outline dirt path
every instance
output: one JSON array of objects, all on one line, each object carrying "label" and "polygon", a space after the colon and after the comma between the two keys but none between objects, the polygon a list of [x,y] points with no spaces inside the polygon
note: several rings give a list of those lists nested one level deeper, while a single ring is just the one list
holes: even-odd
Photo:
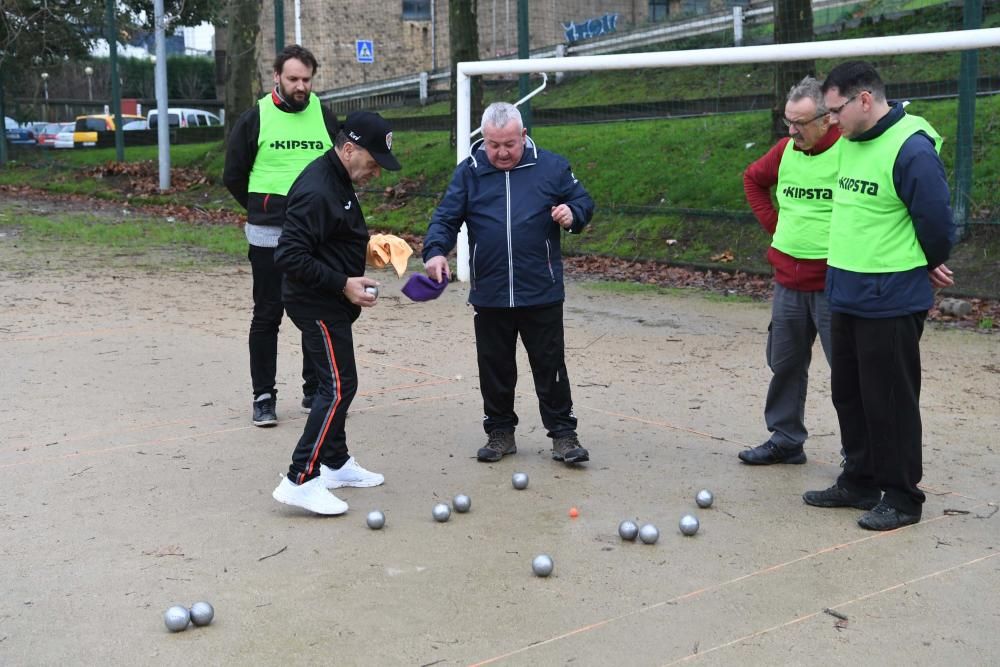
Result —
[{"label": "dirt path", "polygon": [[[279,353],[281,425],[264,431],[250,426],[245,345],[250,293],[248,267],[176,249],[133,255],[26,242],[9,219],[0,222],[0,364],[5,390],[0,422],[0,588],[0,664],[343,664],[669,665],[686,659],[693,664],[988,664],[1000,653],[996,599],[1000,584],[999,450],[1000,337],[930,326],[923,342],[926,511],[922,523],[888,534],[870,534],[855,526],[856,512],[804,507],[801,491],[828,486],[837,473],[839,443],[825,364],[816,363],[810,387],[808,465],[755,469],[738,464],[736,452],[763,439],[764,354],[768,309],[765,303],[719,303],[696,297],[614,294],[577,281],[569,285],[566,311],[568,362],[582,438],[594,456],[588,467],[572,469],[550,462],[522,354],[517,456],[486,466],[472,457],[483,440],[471,321],[464,285],[453,285],[436,303],[412,304],[398,293],[401,282],[384,273],[381,304],[361,317],[355,330],[362,387],[348,422],[349,444],[362,464],[387,475],[383,488],[344,490],[350,513],[324,521],[278,505],[270,497],[300,432],[297,337],[287,322]],[[171,636],[160,618],[168,605],[209,599],[218,611],[214,625]],[[614,531],[628,517],[656,523],[663,534],[655,547],[621,542]],[[431,521],[430,506],[461,491],[472,496],[473,511],[440,525]],[[557,566],[548,580],[531,576],[531,557],[550,553]],[[703,526],[695,538],[680,537],[676,521],[697,510]],[[363,526],[366,512],[377,507],[387,512],[388,526],[378,533]],[[693,496],[707,486],[718,498],[712,509],[698,511]],[[520,493],[509,485],[514,470],[529,472],[531,485]],[[175,269],[194,257],[199,269]]]}]

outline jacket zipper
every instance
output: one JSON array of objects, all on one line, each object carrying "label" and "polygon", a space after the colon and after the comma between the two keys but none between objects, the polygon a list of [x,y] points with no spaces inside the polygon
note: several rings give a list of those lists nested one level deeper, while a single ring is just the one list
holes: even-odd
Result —
[{"label": "jacket zipper", "polygon": [[555,283],[554,271],[553,271],[551,259],[550,243],[549,239],[545,240],[547,263],[551,281]]},{"label": "jacket zipper", "polygon": [[478,248],[478,243],[473,246],[472,256],[471,279],[471,289],[475,291],[476,281],[476,256]]},{"label": "jacket zipper", "polygon": [[506,228],[507,240],[508,262],[509,296],[509,306],[514,308],[514,279],[512,249],[511,201],[510,200],[510,171],[505,172],[506,192]]}]

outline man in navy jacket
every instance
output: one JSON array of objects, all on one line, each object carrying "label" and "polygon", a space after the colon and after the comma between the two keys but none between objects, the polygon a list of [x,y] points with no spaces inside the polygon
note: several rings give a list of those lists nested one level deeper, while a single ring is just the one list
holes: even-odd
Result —
[{"label": "man in navy jacket", "polygon": [[456,168],[445,195],[433,215],[424,244],[423,257],[427,274],[437,282],[450,275],[446,257],[454,247],[463,221],[469,230],[471,282],[469,300],[475,311],[474,323],[487,444],[476,453],[480,461],[493,462],[516,452],[514,432],[519,420],[513,408],[517,377],[516,342],[519,334],[528,354],[543,423],[552,442],[552,459],[570,464],[589,461],[589,452],[579,444],[564,356],[563,302],[565,297],[560,246],[560,232],[577,233],[592,219],[594,203],[563,157],[538,148],[528,136],[517,108],[507,103],[494,103],[485,110],[482,122],[483,140],[470,157]]},{"label": "man in navy jacket", "polygon": [[919,403],[921,383],[920,341],[927,312],[934,304],[934,289],[953,285],[952,273],[945,264],[956,237],[946,176],[938,152],[942,139],[927,121],[904,112],[903,105],[888,101],[880,75],[869,62],[850,60],[831,69],[823,86],[826,108],[844,136],[831,216],[826,291],[831,313],[831,390],[840,425],[846,465],[834,485],[828,489],[807,491],[802,497],[807,504],[820,507],[852,507],[866,510],[857,523],[868,530],[891,530],[920,521],[925,495],[918,485],[922,477],[922,425]]}]

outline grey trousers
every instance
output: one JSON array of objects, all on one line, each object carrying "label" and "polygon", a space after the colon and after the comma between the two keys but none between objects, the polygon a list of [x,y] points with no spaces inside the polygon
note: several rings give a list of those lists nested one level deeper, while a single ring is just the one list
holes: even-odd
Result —
[{"label": "grey trousers", "polygon": [[765,421],[772,442],[784,449],[794,449],[802,446],[808,436],[804,418],[809,369],[814,341],[818,333],[828,364],[831,359],[830,313],[826,297],[822,291],[806,292],[789,289],[775,283],[766,352],[767,362],[773,374],[767,393],[765,408]]}]

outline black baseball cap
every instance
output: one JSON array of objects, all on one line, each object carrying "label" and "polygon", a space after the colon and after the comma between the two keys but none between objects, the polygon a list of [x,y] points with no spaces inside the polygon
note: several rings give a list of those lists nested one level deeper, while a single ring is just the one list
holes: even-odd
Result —
[{"label": "black baseball cap", "polygon": [[391,152],[392,140],[392,131],[388,122],[377,113],[366,111],[358,111],[348,115],[341,128],[351,142],[367,150],[381,167],[392,171],[401,170],[401,165]]}]

